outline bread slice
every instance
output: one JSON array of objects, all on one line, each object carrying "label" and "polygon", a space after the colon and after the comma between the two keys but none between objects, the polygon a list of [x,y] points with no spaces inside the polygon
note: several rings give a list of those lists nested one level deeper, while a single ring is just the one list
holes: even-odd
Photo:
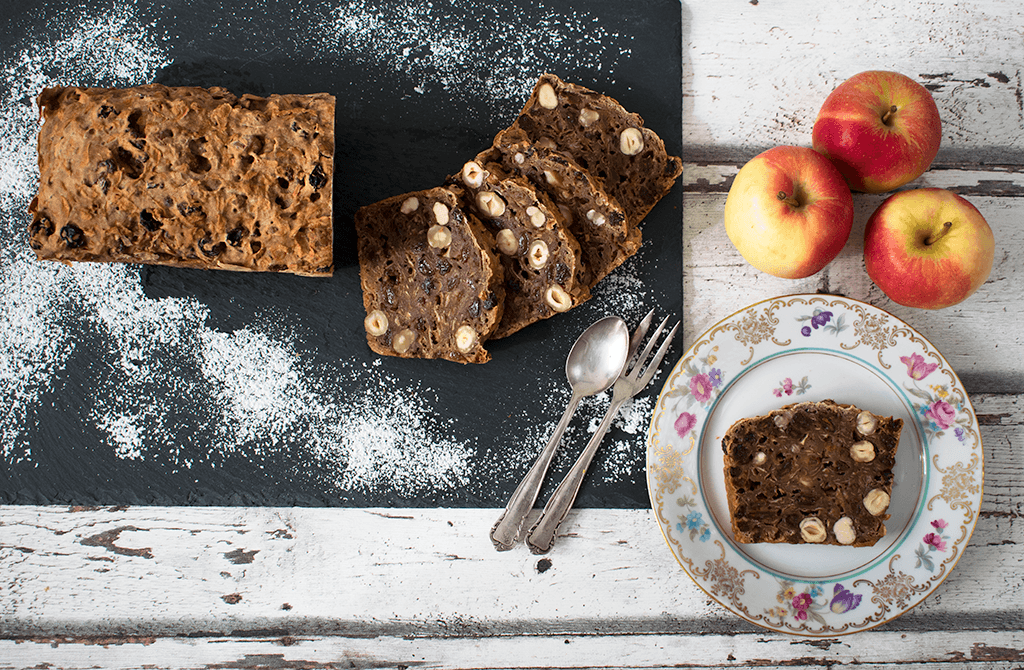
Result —
[{"label": "bread slice", "polygon": [[477,162],[499,162],[509,171],[523,173],[538,189],[547,193],[569,222],[569,228],[581,246],[584,267],[583,284],[591,289],[604,277],[638,251],[642,241],[640,229],[630,226],[621,206],[588,171],[564,154],[528,140],[519,130],[509,129],[497,134],[493,148],[477,157]]},{"label": "bread slice", "polygon": [[459,189],[467,206],[494,234],[499,257],[504,267],[505,289],[504,314],[492,338],[505,337],[532,323],[571,309],[590,297],[590,290],[580,281],[583,270],[580,246],[570,231],[562,214],[548,196],[523,177],[509,174],[498,163],[468,161],[458,175],[450,177],[452,190]]},{"label": "bread slice", "polygon": [[335,99],[328,94],[237,97],[223,88],[170,87],[155,84],[125,89],[63,87],[44,89],[38,99],[44,121],[38,137],[40,188],[31,205],[30,243],[40,260],[146,263],[197,268],[284,272],[315,276],[331,276],[333,269],[332,203]]},{"label": "bread slice", "polygon": [[355,216],[360,275],[366,317],[364,321],[369,347],[378,354],[410,358],[440,358],[463,363],[483,363],[491,358],[483,345],[499,324],[503,311],[504,290],[502,265],[493,250],[494,238],[473,214],[465,211],[456,194],[444,186],[395,196],[358,209]]},{"label": "bread slice", "polygon": [[735,540],[742,543],[816,543],[838,545],[873,546],[884,534],[893,481],[892,473],[903,420],[879,416],[851,405],[842,405],[830,400],[790,404],[766,415],[738,420],[728,430],[722,440],[725,480]]},{"label": "bread slice", "polygon": [[655,132],[645,127],[641,117],[624,109],[615,99],[578,85],[564,82],[554,74],[544,74],[538,80],[531,95],[511,129],[519,130],[531,141],[551,146],[571,158],[599,181],[622,207],[631,226],[637,226],[660,199],[666,195],[682,172],[682,159],[668,155],[663,141]]}]

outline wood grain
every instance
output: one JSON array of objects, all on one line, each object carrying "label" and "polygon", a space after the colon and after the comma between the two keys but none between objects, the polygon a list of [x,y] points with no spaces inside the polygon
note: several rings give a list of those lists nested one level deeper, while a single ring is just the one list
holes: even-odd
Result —
[{"label": "wood grain", "polygon": [[936,167],[963,165],[1024,165],[1024,100],[1022,82],[1024,7],[1014,0],[910,0],[905,2],[860,4],[743,2],[683,2],[683,102],[684,162],[745,161],[762,150],[784,143],[810,146],[812,125],[823,100],[840,83],[857,72],[875,69],[900,71],[928,87],[936,101],[943,123],[943,138]]},{"label": "wood grain", "polygon": [[807,641],[773,634],[729,633],[725,634],[617,635],[562,633],[541,636],[424,638],[419,636],[378,638],[286,636],[263,635],[250,638],[188,638],[67,640],[58,638],[21,643],[0,641],[1,668],[22,669],[48,667],[72,670],[101,667],[110,670],[134,670],[141,667],[168,669],[207,669],[440,668],[643,668],[649,670],[673,668],[737,668],[742,667],[827,669],[845,663],[869,670],[897,667],[931,670],[971,667],[998,670],[1019,668],[1024,656],[1024,634],[1018,631],[973,630],[959,633],[928,632],[911,634],[895,631],[861,634],[844,638]]}]

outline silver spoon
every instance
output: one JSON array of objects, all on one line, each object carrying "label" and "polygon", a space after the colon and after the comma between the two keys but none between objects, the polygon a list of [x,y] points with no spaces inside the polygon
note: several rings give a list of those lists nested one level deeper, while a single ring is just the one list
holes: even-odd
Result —
[{"label": "silver spoon", "polygon": [[610,316],[597,321],[583,332],[572,347],[566,362],[566,376],[573,391],[568,406],[548,442],[530,470],[512,495],[504,511],[489,534],[495,547],[499,551],[509,551],[517,541],[523,525],[538,496],[542,484],[559,442],[581,399],[605,391],[616,381],[626,363],[630,337],[626,324],[620,317]]}]

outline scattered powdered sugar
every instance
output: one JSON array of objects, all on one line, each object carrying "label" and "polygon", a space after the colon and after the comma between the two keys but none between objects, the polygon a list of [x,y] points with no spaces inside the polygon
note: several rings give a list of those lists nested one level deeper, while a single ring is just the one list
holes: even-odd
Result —
[{"label": "scattered powdered sugar", "polygon": [[74,350],[77,326],[71,313],[75,302],[73,273],[57,265],[37,263],[25,240],[26,208],[35,191],[38,175],[35,142],[38,124],[34,98],[44,86],[56,84],[62,78],[86,81],[101,79],[120,86],[151,77],[156,70],[169,62],[134,16],[130,7],[121,4],[105,14],[51,17],[60,39],[40,38],[30,42],[10,59],[0,64],[5,93],[0,101],[0,226],[0,308],[4,314],[0,326],[0,341],[3,353],[0,365],[0,435],[3,458],[16,462],[31,456],[31,450],[25,439],[25,427],[34,424],[34,403],[45,393]]},{"label": "scattered powdered sugar", "polygon": [[[365,0],[342,3],[311,32],[311,36],[331,50],[352,55],[401,75],[411,93],[422,94],[440,89],[448,99],[488,100],[494,113],[518,109],[528,97],[539,73],[554,67],[613,72],[620,58],[630,53],[622,35],[604,29],[594,16],[573,10],[550,9],[539,3],[529,10],[529,21],[523,8],[505,5],[498,6],[477,0],[450,0],[446,2],[418,2],[407,0],[382,4]],[[450,14],[473,18],[450,21]],[[460,105],[452,105],[453,114],[460,113]]]},{"label": "scattered powdered sugar", "polygon": [[276,443],[284,435],[293,432],[307,405],[315,396],[304,382],[297,367],[295,354],[265,334],[244,327],[229,334],[207,330],[199,333],[201,349],[201,373],[212,385],[212,395],[221,411],[217,427],[219,444],[246,444],[258,441]]},{"label": "scattered powdered sugar", "polygon": [[[631,331],[649,310],[655,309],[655,326],[667,315],[655,303],[650,287],[645,284],[639,273],[639,268],[646,263],[645,259],[647,248],[643,247],[638,252],[612,273],[604,278],[594,288],[591,295],[606,313],[617,315],[624,319]],[[603,315],[595,315],[595,320]]]},{"label": "scattered powdered sugar", "polygon": [[[332,483],[343,490],[375,490],[386,486],[404,494],[420,490],[456,491],[467,484],[471,470],[469,446],[450,438],[452,420],[441,417],[426,399],[430,395],[424,387],[405,388],[393,377],[381,371],[379,361],[365,371],[375,382],[365,386],[363,391],[345,398],[345,404],[331,420],[337,431],[330,440],[320,440],[314,447],[315,455],[326,462],[335,464],[338,478]],[[323,433],[328,434],[329,425],[322,425]]]},{"label": "scattered powdered sugar", "polygon": [[[31,452],[23,433],[24,427],[34,423],[33,404],[46,391],[54,374],[62,370],[76,343],[69,336],[60,307],[66,303],[57,267],[37,268],[31,266],[35,261],[28,249],[14,250],[5,245],[0,272],[0,309],[4,317],[0,321],[0,401],[0,452],[5,460],[19,461],[30,456]],[[5,220],[9,212],[2,210]]]},{"label": "scattered powdered sugar", "polygon": [[[86,365],[87,403],[80,411],[118,459],[155,462],[172,470],[219,467],[233,458],[258,463],[286,452],[315,460],[325,493],[393,491],[403,496],[464,490],[478,474],[477,444],[453,438],[456,422],[437,409],[444,404],[428,386],[395,378],[379,363],[340,362],[317,369],[301,346],[276,323],[257,314],[244,326],[225,332],[211,325],[211,308],[192,297],[148,297],[139,266],[92,264],[63,265],[37,261],[27,244],[28,207],[39,179],[35,146],[38,124],[34,98],[44,86],[73,84],[127,86],[149,82],[172,61],[170,39],[140,20],[138,8],[132,1],[116,1],[108,10],[81,10],[47,18],[57,38],[30,35],[0,67],[4,88],[0,103],[0,455],[6,464],[32,464],[40,447],[31,443],[41,403],[62,384],[68,364]],[[538,71],[573,54],[576,68],[609,69],[628,51],[588,14],[540,9],[541,18],[523,32],[520,10],[463,2],[424,4],[401,2],[380,8],[360,0],[340,4],[311,34],[327,48],[347,51],[405,76],[413,93],[442,88],[446,95],[519,104],[528,96]],[[571,395],[565,378],[542,380],[543,422],[510,444],[491,446],[494,472],[520,469],[544,446]],[[632,327],[649,307],[635,258],[597,286],[595,300],[579,309],[621,314]],[[606,482],[632,478],[643,464],[636,438],[605,443],[601,474]],[[630,438],[643,434],[652,400],[642,398],[625,406],[614,426]],[[443,19],[448,5],[479,9],[479,23],[448,29]],[[607,393],[581,403],[581,415],[601,417],[607,405]],[[584,443],[597,421],[570,428],[566,438]],[[497,54],[482,66],[477,61],[481,43]]]}]

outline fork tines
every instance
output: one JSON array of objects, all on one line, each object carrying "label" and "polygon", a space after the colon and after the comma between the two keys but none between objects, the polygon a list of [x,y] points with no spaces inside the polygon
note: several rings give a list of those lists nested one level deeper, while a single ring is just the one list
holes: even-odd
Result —
[{"label": "fork tines", "polygon": [[631,337],[630,346],[630,357],[624,375],[637,379],[642,374],[639,368],[647,362],[646,368],[642,371],[643,379],[642,383],[646,384],[657,370],[669,347],[679,326],[679,321],[675,324],[666,336],[661,346],[653,358],[648,361],[648,357],[665,328],[670,316],[665,317],[649,339],[642,352],[636,355],[640,342],[644,339],[653,319],[654,309],[652,309],[641,321]]}]

